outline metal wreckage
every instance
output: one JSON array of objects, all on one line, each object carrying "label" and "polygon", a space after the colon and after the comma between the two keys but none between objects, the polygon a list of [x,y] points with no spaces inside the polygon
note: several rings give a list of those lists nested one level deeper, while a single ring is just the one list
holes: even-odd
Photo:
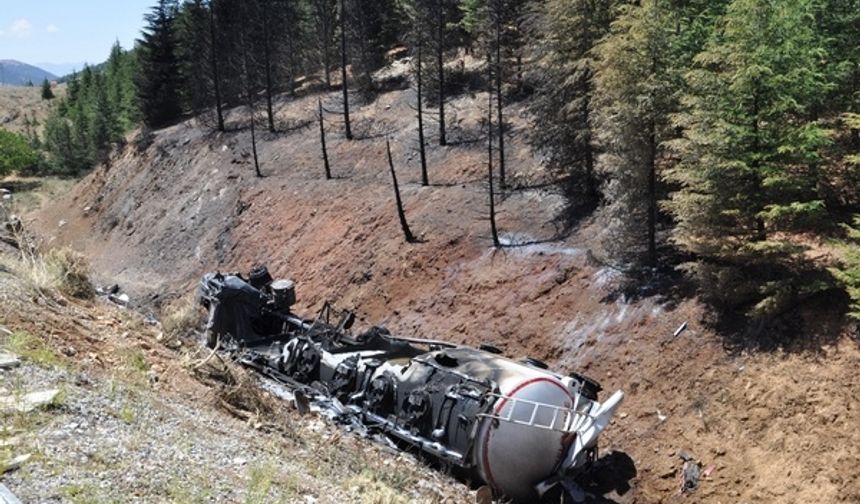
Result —
[{"label": "metal wreckage", "polygon": [[347,312],[333,322],[333,311],[327,303],[317,318],[307,320],[291,311],[297,297],[292,280],[273,280],[265,267],[255,267],[246,280],[242,275],[205,274],[199,285],[199,302],[208,309],[207,344],[235,352],[241,364],[252,367],[301,396],[323,402],[335,418],[346,416],[369,432],[382,433],[401,447],[420,449],[462,477],[489,485],[495,495],[521,502],[536,502],[547,494],[557,494],[596,460],[598,436],[608,425],[624,394],[618,390],[604,402],[598,402],[599,383],[577,373],[565,376],[548,370],[546,365],[532,358],[514,362],[490,344],[475,348],[438,341],[395,336],[380,326],[353,335],[354,314]]}]

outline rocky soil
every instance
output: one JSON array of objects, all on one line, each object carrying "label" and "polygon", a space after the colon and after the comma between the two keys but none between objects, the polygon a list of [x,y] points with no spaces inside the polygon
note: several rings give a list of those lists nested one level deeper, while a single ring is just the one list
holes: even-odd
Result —
[{"label": "rocky soil", "polygon": [[[0,370],[0,397],[21,398],[31,391],[56,390],[58,395],[48,404],[27,412],[0,410],[0,481],[24,503],[230,503],[388,503],[423,502],[456,503],[475,499],[468,488],[427,467],[408,454],[388,452],[385,447],[347,433],[315,416],[300,417],[288,403],[274,398],[248,382],[241,391],[227,388],[200,372],[218,358],[201,352],[194,341],[170,341],[166,347],[159,325],[146,322],[142,316],[102,300],[81,303],[53,292],[33,290],[29,277],[4,267],[0,272],[0,349],[18,356],[20,365]],[[10,470],[6,463],[21,455],[30,457],[18,469]],[[18,261],[0,250],[0,265]],[[229,398],[256,397],[257,404],[244,399],[234,405]],[[244,373],[236,367],[230,373]]]}]

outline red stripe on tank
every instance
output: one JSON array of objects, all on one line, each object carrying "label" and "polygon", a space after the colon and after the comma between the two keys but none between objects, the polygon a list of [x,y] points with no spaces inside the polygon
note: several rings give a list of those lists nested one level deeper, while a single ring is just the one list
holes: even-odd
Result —
[{"label": "red stripe on tank", "polygon": [[[514,397],[517,392],[528,386],[538,382],[547,382],[553,384],[567,394],[568,398],[573,402],[573,398],[568,390],[559,382],[548,377],[536,377],[520,383],[509,393],[504,396],[493,412],[498,416],[510,397]],[[484,471],[491,487],[498,490],[498,487],[494,480],[490,466],[488,457],[491,429],[491,423],[487,429],[483,450],[483,461]]]}]

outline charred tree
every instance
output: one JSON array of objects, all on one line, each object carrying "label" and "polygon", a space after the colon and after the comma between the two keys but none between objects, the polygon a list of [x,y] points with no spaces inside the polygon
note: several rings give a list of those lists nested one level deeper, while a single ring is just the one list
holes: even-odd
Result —
[{"label": "charred tree", "polygon": [[275,132],[275,128],[272,99],[273,90],[271,45],[270,34],[268,0],[264,0],[264,4],[265,8],[262,14],[263,28],[263,46],[265,74],[265,90],[267,113],[268,128],[270,132]]},{"label": "charred tree", "polygon": [[419,149],[421,168],[421,177],[423,186],[429,185],[426,157],[424,131],[423,125],[422,98],[423,91],[422,78],[422,57],[423,41],[420,35],[417,46],[416,76],[417,86],[417,111],[418,129]]},{"label": "charred tree", "polygon": [[216,2],[210,0],[209,7],[209,12],[210,50],[210,63],[212,75],[217,121],[217,130],[222,132],[225,130],[221,89],[220,75],[216,45],[217,41],[215,16]]},{"label": "charred tree", "polygon": [[341,75],[342,81],[343,103],[344,124],[345,128],[345,135],[348,140],[353,140],[351,129],[349,114],[349,100],[348,93],[347,72],[346,68],[347,64],[347,54],[346,9],[345,0],[340,0],[340,20],[341,42]]},{"label": "charred tree", "polygon": [[330,168],[326,145],[323,112],[321,101],[321,99],[318,99],[318,114],[320,133],[320,140],[326,180],[330,180],[332,178]]},{"label": "charred tree", "polygon": [[417,241],[410,229],[408,225],[403,207],[398,184],[392,158],[390,147],[390,141],[386,139],[387,156],[394,190],[398,216],[405,240],[409,243],[414,243]]},{"label": "charred tree", "polygon": [[656,236],[657,218],[657,187],[656,164],[657,151],[656,128],[654,121],[652,120],[649,126],[647,170],[648,172],[648,211],[647,224],[648,246],[647,265],[652,268],[656,268],[658,262]]},{"label": "charred tree", "polygon": [[[493,107],[493,93],[488,91],[488,115],[487,119],[488,131],[488,180],[489,202],[489,216],[493,245],[496,249],[501,247],[496,224],[495,215],[494,179],[493,160],[493,119],[492,115]],[[488,68],[492,68],[490,65]]]},{"label": "charred tree", "polygon": [[503,110],[502,89],[501,36],[501,13],[500,0],[496,0],[497,6],[495,21],[495,85],[497,111],[499,150],[499,185],[503,191],[506,187],[505,153],[504,142],[504,131]]},{"label": "charred tree", "polygon": [[444,60],[444,31],[445,25],[444,4],[444,0],[438,0],[438,7],[436,51],[437,64],[439,123],[439,144],[443,146],[447,144],[446,134],[445,111],[445,100],[444,87],[445,83]]},{"label": "charred tree", "polygon": [[252,151],[255,173],[258,178],[263,176],[260,170],[258,155],[256,145],[255,116],[255,105],[254,98],[255,94],[254,89],[251,72],[251,65],[249,61],[247,43],[248,45],[247,35],[245,30],[247,16],[244,9],[241,9],[242,21],[242,28],[240,36],[240,42],[242,62],[242,71],[245,90],[246,103],[250,116],[250,128]]}]

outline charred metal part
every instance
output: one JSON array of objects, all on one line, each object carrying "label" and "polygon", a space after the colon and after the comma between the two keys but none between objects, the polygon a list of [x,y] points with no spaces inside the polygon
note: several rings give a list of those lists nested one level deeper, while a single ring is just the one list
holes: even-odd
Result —
[{"label": "charred metal part", "polygon": [[396,336],[377,326],[355,336],[350,330],[355,318],[349,312],[335,321],[330,305],[326,304],[315,319],[305,319],[290,311],[296,299],[293,281],[267,279],[268,272],[263,266],[252,273],[257,288],[238,275],[206,274],[199,285],[199,301],[208,308],[207,341],[212,347],[218,342],[239,356],[241,362],[294,390],[296,399],[313,396],[329,404],[330,416],[364,430],[382,433],[400,443],[416,447],[476,481],[486,482],[495,494],[520,502],[536,502],[546,491],[588,469],[596,457],[598,436],[608,425],[624,394],[619,390],[602,403],[598,401],[599,383],[575,372],[567,377],[551,371],[545,363],[529,358],[519,363],[502,356],[499,349],[488,344],[479,349],[444,342]]}]

